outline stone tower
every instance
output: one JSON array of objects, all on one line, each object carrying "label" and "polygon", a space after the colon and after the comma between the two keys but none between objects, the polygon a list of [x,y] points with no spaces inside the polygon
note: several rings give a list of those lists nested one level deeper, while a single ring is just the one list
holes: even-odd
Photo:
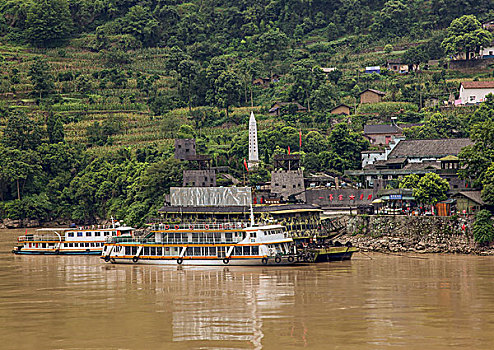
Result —
[{"label": "stone tower", "polygon": [[249,154],[248,165],[249,169],[257,167],[259,162],[259,154],[257,136],[257,125],[255,117],[253,112],[251,112],[249,123]]}]

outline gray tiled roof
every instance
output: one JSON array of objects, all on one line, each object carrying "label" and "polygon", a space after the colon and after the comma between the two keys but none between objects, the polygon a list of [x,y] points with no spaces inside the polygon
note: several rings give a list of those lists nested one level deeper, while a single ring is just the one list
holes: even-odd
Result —
[{"label": "gray tiled roof", "polygon": [[397,126],[393,125],[386,125],[388,124],[382,125],[364,125],[364,134],[385,134],[396,133],[400,133],[401,131]]},{"label": "gray tiled roof", "polygon": [[394,158],[409,157],[407,158],[443,157],[449,155],[458,155],[462,148],[474,144],[469,138],[463,138],[461,139],[444,139],[422,140],[406,140],[399,142],[397,146],[392,150],[387,159]]}]

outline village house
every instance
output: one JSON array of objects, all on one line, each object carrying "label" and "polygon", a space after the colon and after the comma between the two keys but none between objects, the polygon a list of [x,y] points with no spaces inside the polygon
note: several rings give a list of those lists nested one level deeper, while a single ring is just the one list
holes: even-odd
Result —
[{"label": "village house", "polygon": [[480,210],[485,204],[481,197],[481,191],[461,191],[457,193],[452,197],[456,200],[456,208],[460,213],[465,214],[472,214]]},{"label": "village house", "polygon": [[423,175],[430,172],[435,172],[449,182],[451,189],[457,191],[468,188],[468,183],[458,177],[459,162],[458,155],[463,148],[473,144],[470,139],[446,139],[424,140],[404,140],[399,137],[395,137],[384,150],[378,151],[370,151],[362,152],[362,170],[357,170],[345,171],[345,175],[359,177],[363,186],[369,188],[373,188],[377,182],[380,186],[384,186],[404,176],[411,174]]},{"label": "village house", "polygon": [[369,141],[371,145],[388,145],[394,137],[403,136],[403,130],[396,125],[364,125],[364,135]]},{"label": "village house", "polygon": [[466,105],[467,104],[475,104],[483,102],[488,94],[494,94],[494,81],[466,81],[461,83],[460,87],[459,98],[455,103],[456,104]]},{"label": "village house", "polygon": [[351,113],[351,107],[347,105],[343,104],[341,104],[337,106],[330,110],[330,113],[336,115],[350,115]]},{"label": "village house", "polygon": [[494,32],[494,20],[489,20],[491,21],[484,22],[482,25],[483,28],[489,31]]},{"label": "village house", "polygon": [[480,50],[480,54],[481,58],[486,59],[490,58],[494,58],[494,41],[492,41],[491,44],[485,47],[482,47]]},{"label": "village house", "polygon": [[372,89],[367,89],[360,93],[360,102],[361,104],[370,103],[378,103],[382,101],[382,99],[386,94],[387,93],[378,90]]},{"label": "village house", "polygon": [[271,115],[275,115],[279,116],[281,111],[281,108],[285,106],[291,105],[295,105],[297,110],[295,111],[298,113],[307,111],[307,109],[297,102],[274,102],[269,110],[269,114]]},{"label": "village house", "polygon": [[410,72],[409,71],[409,66],[406,64],[402,63],[400,59],[391,59],[387,61],[387,69],[394,72],[398,73],[402,73],[402,74]]}]

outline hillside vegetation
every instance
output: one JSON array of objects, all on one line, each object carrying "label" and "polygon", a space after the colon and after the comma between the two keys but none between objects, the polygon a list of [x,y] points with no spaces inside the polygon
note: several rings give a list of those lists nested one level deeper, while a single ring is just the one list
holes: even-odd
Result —
[{"label": "hillside vegetation", "polygon": [[[304,156],[306,171],[339,173],[359,167],[359,152],[370,147],[360,132],[365,123],[388,122],[390,116],[398,116],[400,122],[425,122],[424,126],[408,130],[408,137],[468,137],[472,124],[470,110],[437,113],[436,108],[423,108],[430,97],[447,100],[462,79],[490,79],[493,67],[467,73],[447,70],[447,60],[450,50],[461,52],[464,48],[444,45],[450,23],[463,15],[475,15],[479,21],[494,18],[494,4],[490,0],[466,1],[460,7],[453,1],[236,1],[96,0],[0,0],[0,92],[1,166],[0,175],[0,216],[13,219],[34,218],[45,220],[59,218],[87,223],[112,215],[133,224],[141,224],[163,204],[163,196],[171,185],[181,185],[181,171],[185,165],[173,159],[173,138],[196,137],[199,152],[212,155],[214,166],[229,166],[234,176],[243,177],[243,160],[247,155],[247,123],[250,110],[255,111],[258,122],[262,167],[246,174],[249,185],[268,180],[272,154],[286,152],[288,147]],[[386,91],[385,103],[360,107],[350,119],[329,114],[331,108],[342,102],[356,108],[359,94],[366,87]],[[382,70],[382,74],[364,74],[365,66],[385,65],[391,58],[399,58],[409,65],[424,64],[431,59],[440,60],[427,70],[401,75]],[[267,113],[274,101],[297,102],[307,108],[307,113],[297,113],[290,104],[276,117]],[[334,71],[325,74],[321,67],[337,67]],[[252,85],[253,80],[265,78],[262,85]],[[298,146],[300,130],[303,136],[302,149]],[[485,114],[479,113],[478,123],[485,120]],[[219,183],[227,186],[229,180],[220,178]]]}]

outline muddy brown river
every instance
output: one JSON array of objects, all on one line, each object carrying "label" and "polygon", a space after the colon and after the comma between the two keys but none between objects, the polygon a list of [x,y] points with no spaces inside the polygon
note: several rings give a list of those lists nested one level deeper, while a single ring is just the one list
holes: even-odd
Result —
[{"label": "muddy brown river", "polygon": [[494,257],[447,255],[414,255],[356,254],[351,261],[287,267],[174,267],[105,264],[96,257],[72,256],[15,256],[10,252],[18,235],[23,234],[24,230],[0,230],[0,349],[310,349],[494,349]]}]

